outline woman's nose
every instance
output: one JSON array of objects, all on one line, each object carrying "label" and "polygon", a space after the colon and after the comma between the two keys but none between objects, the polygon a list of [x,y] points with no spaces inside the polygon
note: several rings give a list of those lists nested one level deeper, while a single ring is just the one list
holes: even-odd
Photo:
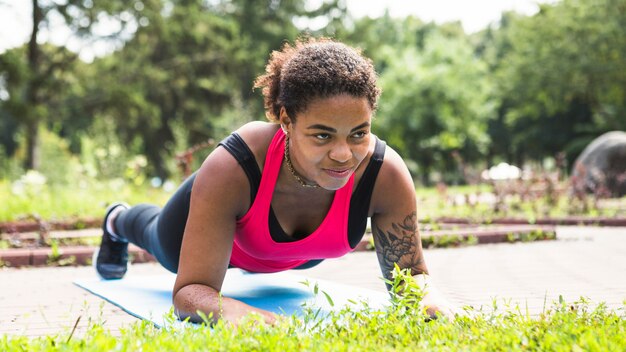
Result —
[{"label": "woman's nose", "polygon": [[344,163],[349,161],[352,157],[352,152],[348,144],[346,143],[336,143],[331,150],[329,154],[329,156],[331,159],[340,163]]}]

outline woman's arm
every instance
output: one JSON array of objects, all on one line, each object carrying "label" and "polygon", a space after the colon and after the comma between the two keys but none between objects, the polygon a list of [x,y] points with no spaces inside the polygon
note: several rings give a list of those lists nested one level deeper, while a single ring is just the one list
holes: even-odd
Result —
[{"label": "woman's arm", "polygon": [[396,263],[400,269],[408,269],[411,275],[415,278],[416,282],[424,291],[422,302],[429,314],[434,316],[437,312],[451,316],[454,309],[449,304],[430,282],[426,265],[424,259],[418,227],[416,198],[414,184],[406,166],[400,156],[388,147],[386,153],[384,162],[378,177],[373,196],[373,203],[372,230],[376,251],[383,277],[393,282],[392,273]]},{"label": "woman's arm", "polygon": [[267,323],[272,323],[275,319],[275,314],[258,309],[236,300],[221,296],[220,292],[231,254],[237,217],[243,215],[249,206],[250,191],[247,177],[235,159],[223,148],[217,148],[204,162],[197,175],[192,189],[190,209],[183,238],[178,272],[173,292],[173,301],[176,312],[182,320],[188,317],[193,321],[202,321],[199,311],[215,320],[221,319],[234,323],[249,313],[254,312],[262,315]]}]

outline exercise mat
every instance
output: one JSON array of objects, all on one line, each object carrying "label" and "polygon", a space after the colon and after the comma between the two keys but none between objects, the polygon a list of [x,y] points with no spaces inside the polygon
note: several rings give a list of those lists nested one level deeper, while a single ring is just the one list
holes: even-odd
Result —
[{"label": "exercise mat", "polygon": [[[251,274],[238,269],[228,269],[222,289],[223,296],[240,300],[252,306],[284,315],[303,315],[306,307],[325,312],[340,310],[348,304],[360,309],[365,302],[369,309],[381,309],[388,304],[389,297],[386,293],[322,280],[308,278],[286,272],[267,274]],[[103,280],[98,277],[76,280],[75,284],[117,306],[133,316],[150,321],[160,327],[166,325],[172,309],[172,290],[176,275],[169,273],[156,275],[130,275],[120,280]]]}]

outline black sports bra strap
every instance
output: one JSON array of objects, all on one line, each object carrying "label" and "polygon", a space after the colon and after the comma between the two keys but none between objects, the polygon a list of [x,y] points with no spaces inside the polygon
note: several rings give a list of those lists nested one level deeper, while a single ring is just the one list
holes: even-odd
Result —
[{"label": "black sports bra strap", "polygon": [[233,133],[220,142],[217,146],[222,146],[236,159],[243,169],[249,179],[251,202],[255,199],[261,179],[261,173],[253,153],[243,139],[235,132]]},{"label": "black sports bra strap", "polygon": [[349,234],[348,239],[351,247],[354,248],[361,239],[366,229],[369,209],[371,198],[378,173],[383,163],[384,156],[386,147],[386,143],[376,137],[375,149],[367,166],[352,196],[351,201],[348,224]]},{"label": "black sports bra strap", "polygon": [[370,191],[364,193],[364,195],[368,195],[368,199],[371,196],[373,188],[375,182],[379,171],[382,165],[384,157],[386,146],[386,142],[376,138],[375,150],[372,155],[371,160],[368,164],[355,191],[358,195],[360,187]]}]

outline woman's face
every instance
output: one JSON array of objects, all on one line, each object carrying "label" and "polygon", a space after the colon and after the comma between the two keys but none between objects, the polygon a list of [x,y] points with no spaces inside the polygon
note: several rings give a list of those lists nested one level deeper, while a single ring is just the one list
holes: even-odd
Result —
[{"label": "woman's face", "polygon": [[290,136],[290,156],[295,169],[306,181],[317,184],[321,187],[328,190],[336,190],[344,186],[368,153],[370,142],[370,132],[372,111],[366,98],[358,98],[345,94],[336,96],[317,99],[311,102],[306,110],[296,115],[296,122],[292,123],[283,108],[281,112],[281,123]]}]

